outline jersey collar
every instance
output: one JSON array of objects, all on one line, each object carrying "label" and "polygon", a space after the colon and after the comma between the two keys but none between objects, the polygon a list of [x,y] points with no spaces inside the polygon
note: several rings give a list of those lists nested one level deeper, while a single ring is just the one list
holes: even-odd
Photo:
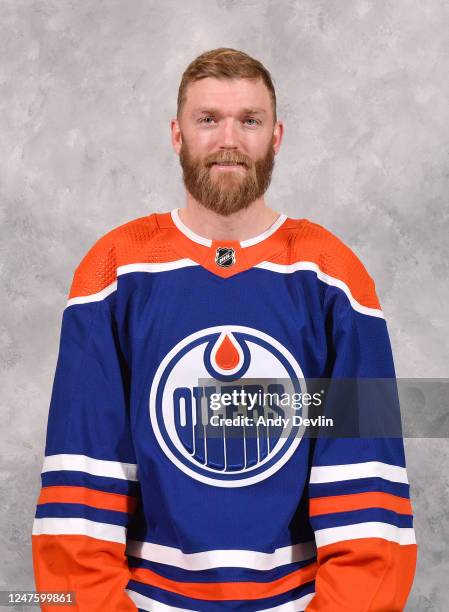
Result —
[{"label": "jersey collar", "polygon": [[286,231],[292,228],[294,221],[282,213],[266,231],[254,237],[243,241],[231,240],[212,240],[195,233],[182,222],[179,216],[179,207],[166,213],[156,213],[156,218],[159,228],[164,231],[172,246],[182,258],[189,258],[218,276],[226,278],[248,269],[269,258],[286,248],[290,232]]}]

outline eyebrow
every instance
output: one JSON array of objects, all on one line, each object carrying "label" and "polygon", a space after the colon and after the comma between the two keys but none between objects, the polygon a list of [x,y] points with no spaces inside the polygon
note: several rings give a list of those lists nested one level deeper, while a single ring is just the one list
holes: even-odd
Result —
[{"label": "eyebrow", "polygon": [[[242,114],[266,114],[265,110],[261,108],[244,108],[240,110]],[[199,108],[193,110],[193,114],[200,113],[220,113],[220,110],[215,108]]]}]

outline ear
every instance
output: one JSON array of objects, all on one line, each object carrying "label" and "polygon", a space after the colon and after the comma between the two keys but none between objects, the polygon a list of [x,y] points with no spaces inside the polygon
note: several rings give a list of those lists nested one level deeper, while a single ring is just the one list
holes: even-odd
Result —
[{"label": "ear", "polygon": [[284,129],[284,125],[282,121],[277,121],[275,124],[273,132],[273,146],[275,154],[277,154],[280,148],[281,143],[283,138]]},{"label": "ear", "polygon": [[274,125],[273,132],[273,144],[274,154],[277,155],[279,151],[284,133],[284,123],[281,121],[277,121]]},{"label": "ear", "polygon": [[171,119],[171,135],[172,145],[175,152],[179,155],[182,143],[182,136],[180,127],[178,119]]}]

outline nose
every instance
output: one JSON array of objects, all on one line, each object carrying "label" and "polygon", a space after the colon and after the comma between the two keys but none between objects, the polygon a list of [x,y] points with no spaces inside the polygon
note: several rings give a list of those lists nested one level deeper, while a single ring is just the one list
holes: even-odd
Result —
[{"label": "nose", "polygon": [[220,136],[220,149],[236,149],[238,145],[238,141],[236,131],[236,127],[234,119],[228,116],[222,123],[222,130]]}]

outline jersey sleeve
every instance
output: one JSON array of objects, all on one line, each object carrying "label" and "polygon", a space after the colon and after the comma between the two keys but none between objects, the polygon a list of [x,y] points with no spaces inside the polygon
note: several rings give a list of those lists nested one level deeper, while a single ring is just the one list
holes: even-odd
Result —
[{"label": "jersey sleeve", "polygon": [[[403,611],[414,579],[417,551],[402,435],[368,436],[354,435],[354,429],[349,437],[328,435],[315,438],[309,482],[309,518],[316,540],[318,565],[314,596],[306,608],[307,612],[345,612],[360,610],[375,612],[398,612]],[[343,380],[353,382],[366,379],[392,381],[397,392],[394,364],[387,326],[376,295],[374,282],[352,250],[343,279],[328,278],[325,301],[330,362],[328,374],[332,386]],[[367,412],[373,408],[366,393],[348,393],[335,394],[343,404],[337,405],[336,416],[357,418],[357,425],[370,423]],[[397,409],[400,423],[399,403],[392,401],[388,407],[380,405],[380,413]]]},{"label": "jersey sleeve", "polygon": [[[84,612],[130,612],[138,609],[125,591],[130,575],[125,553],[127,527],[140,501],[140,490],[129,416],[129,373],[126,361],[121,350],[114,319],[114,306],[117,287],[113,245],[101,238],[89,251],[75,271],[67,305],[62,316],[59,350],[50,403],[40,489],[32,531],[32,549],[35,584],[38,591],[75,592],[76,606],[59,606],[59,608]],[[43,612],[53,610],[54,606],[42,605]]]}]

